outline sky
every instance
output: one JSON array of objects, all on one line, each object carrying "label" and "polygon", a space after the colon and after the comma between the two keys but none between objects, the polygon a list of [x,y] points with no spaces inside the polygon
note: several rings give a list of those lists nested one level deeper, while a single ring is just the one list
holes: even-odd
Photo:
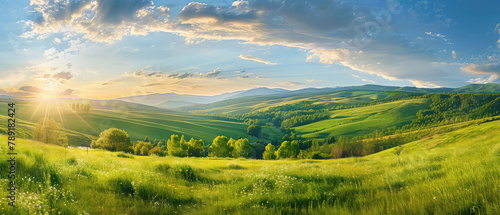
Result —
[{"label": "sky", "polygon": [[0,94],[21,97],[55,97],[109,99],[120,97],[158,93],[213,95],[258,87],[281,88],[292,90],[300,88],[350,86],[369,84],[396,86],[439,87],[458,87],[474,83],[500,83],[500,1],[446,1],[442,0],[430,1],[365,0],[353,1],[318,0],[301,1],[295,0],[253,0],[245,1],[215,0],[209,1],[123,0],[5,0],[0,2]]}]

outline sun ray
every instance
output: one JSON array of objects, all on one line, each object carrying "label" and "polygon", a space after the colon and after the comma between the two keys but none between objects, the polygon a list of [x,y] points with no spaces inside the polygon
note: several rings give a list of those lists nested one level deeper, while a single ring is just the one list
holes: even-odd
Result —
[{"label": "sun ray", "polygon": [[29,120],[31,121],[35,115],[42,104],[43,103],[45,102],[46,98],[43,98],[43,100],[39,102],[39,103],[32,115]]},{"label": "sun ray", "polygon": [[61,113],[57,100],[56,103],[55,102],[57,110],[59,115],[62,128],[64,128],[64,123]]},{"label": "sun ray", "polygon": [[92,126],[77,113],[75,113],[77,112],[73,110],[68,103],[67,104],[65,100],[64,102],[73,113],[87,125],[87,126],[95,131],[96,131]]}]

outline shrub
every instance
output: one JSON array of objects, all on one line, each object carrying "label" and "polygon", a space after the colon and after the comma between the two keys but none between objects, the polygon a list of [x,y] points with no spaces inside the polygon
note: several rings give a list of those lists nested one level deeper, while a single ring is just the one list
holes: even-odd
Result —
[{"label": "shrub", "polygon": [[131,159],[135,158],[131,155],[128,155],[124,153],[121,153],[117,154],[117,157],[126,158],[133,158]]}]

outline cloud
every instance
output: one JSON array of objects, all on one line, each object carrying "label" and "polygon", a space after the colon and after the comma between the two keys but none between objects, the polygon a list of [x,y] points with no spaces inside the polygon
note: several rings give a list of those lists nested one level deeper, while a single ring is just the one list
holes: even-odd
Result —
[{"label": "cloud", "polygon": [[33,93],[38,94],[48,94],[60,96],[64,96],[71,95],[75,92],[74,90],[69,88],[65,90],[61,91],[53,90],[42,89],[37,87],[31,86],[22,86],[24,87],[20,87],[19,90],[33,94]]},{"label": "cloud", "polygon": [[310,83],[322,82],[320,81],[322,80],[309,79],[305,80]]},{"label": "cloud", "polygon": [[470,64],[461,68],[461,70],[474,74],[485,75],[490,75],[488,76],[490,77],[481,79],[482,78],[471,79],[467,82],[474,83],[490,83],[495,81],[499,79],[500,77],[500,62],[495,62],[497,63],[488,63],[479,65],[475,64]]},{"label": "cloud", "polygon": [[273,63],[265,60],[264,59],[255,57],[251,55],[239,55],[239,58],[246,60],[250,60],[261,63],[268,65],[277,65],[277,63]]},{"label": "cloud", "polygon": [[219,69],[219,68],[216,69],[210,72],[204,73],[206,74],[202,74],[201,73],[200,78],[215,78],[222,73]]},{"label": "cloud", "polygon": [[296,82],[287,81],[285,82],[277,82],[276,84],[284,86],[294,87],[306,85],[304,83]]},{"label": "cloud", "polygon": [[247,71],[244,70],[237,70],[239,71],[235,71],[235,73],[243,73]]},{"label": "cloud", "polygon": [[375,83],[375,81],[367,79],[365,79],[357,75],[353,74],[351,75],[354,77],[360,79],[364,82]]},{"label": "cloud", "polygon": [[269,79],[267,77],[263,76],[256,76],[256,79]]},{"label": "cloud", "polygon": [[[328,64],[339,64],[355,70],[380,76],[389,80],[408,80],[415,84],[429,83],[436,86],[449,85],[451,80],[456,80],[456,73],[446,72],[442,65],[433,64],[436,60],[432,51],[414,44],[404,37],[397,35],[393,31],[399,27],[393,22],[381,19],[380,14],[370,13],[370,9],[355,6],[347,2],[324,0],[307,1],[295,0],[265,0],[235,1],[230,7],[209,5],[195,2],[191,2],[182,9],[175,18],[171,18],[168,7],[155,5],[151,0],[84,0],[78,1],[62,0],[57,3],[47,4],[49,0],[32,1],[31,5],[39,17],[27,22],[32,29],[23,36],[28,37],[45,37],[50,34],[70,31],[78,33],[93,41],[111,43],[127,35],[145,35],[151,32],[169,32],[184,37],[187,43],[195,43],[206,40],[240,40],[247,44],[266,45],[278,45],[309,50],[308,60]],[[375,33],[370,31],[365,35],[359,35],[359,29],[365,29],[369,23],[376,23],[380,26]],[[426,31],[426,38],[449,42],[445,35]],[[240,55],[240,59],[251,60],[269,65],[277,64],[249,55]],[[54,50],[49,50],[46,55],[54,57]],[[393,11],[393,5],[388,4],[388,10]],[[391,18],[392,14],[381,14]]]},{"label": "cloud", "polygon": [[44,38],[53,33],[59,33],[69,31],[73,31],[77,33],[84,34],[84,37],[95,41],[112,43],[116,40],[120,40],[124,35],[143,35],[156,30],[154,29],[167,23],[163,20],[169,17],[169,9],[164,6],[156,7],[152,1],[148,0],[82,0],[78,1],[68,0],[55,1],[49,0],[33,0],[29,3],[33,9],[36,18],[27,22],[31,26],[31,30],[25,33],[23,37],[35,37]]},{"label": "cloud", "polygon": [[130,77],[149,79],[155,80],[162,79],[178,79],[199,78],[216,78],[222,73],[218,68],[210,72],[204,73],[193,72],[193,73],[189,72],[179,73],[167,73],[159,71],[151,70],[147,67],[146,68],[135,71],[126,72],[123,76]]},{"label": "cloud", "polygon": [[60,72],[55,74],[51,77],[54,79],[70,80],[73,76],[71,73],[72,72]]},{"label": "cloud", "polygon": [[452,54],[452,58],[455,59],[457,58],[457,55],[455,51],[453,49]]},{"label": "cloud", "polygon": [[250,77],[248,76],[239,76],[238,79],[248,79]]}]

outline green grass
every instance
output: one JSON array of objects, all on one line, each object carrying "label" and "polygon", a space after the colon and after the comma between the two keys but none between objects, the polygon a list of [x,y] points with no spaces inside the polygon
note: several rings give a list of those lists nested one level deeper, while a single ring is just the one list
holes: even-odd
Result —
[{"label": "green grass", "polygon": [[[248,137],[250,141],[254,141],[258,139],[246,134],[248,125],[236,122],[231,122],[209,119],[205,117],[189,114],[129,103],[116,101],[92,101],[92,107],[89,113],[72,111],[68,104],[72,102],[81,102],[79,101],[67,101],[55,100],[47,102],[23,101],[18,100],[16,105],[17,113],[16,117],[19,121],[18,125],[25,133],[29,133],[34,123],[45,116],[53,118],[63,126],[70,137],[70,145],[90,145],[90,139],[94,139],[98,136],[100,132],[111,127],[125,130],[130,136],[132,140],[142,140],[147,135],[152,141],[156,138],[161,139],[169,139],[172,134],[185,135],[187,139],[191,138],[202,139],[207,144],[211,143],[216,136],[223,135],[228,137],[237,138],[239,134],[244,137]],[[267,127],[263,127],[263,137],[266,141],[270,141],[274,139],[279,139],[284,135],[278,129]],[[0,119],[6,122],[7,116],[2,116]],[[7,101],[3,100],[0,104],[6,106]]]},{"label": "green grass", "polygon": [[394,126],[401,126],[409,123],[416,118],[416,113],[421,109],[428,108],[431,102],[430,99],[413,99],[411,100],[403,100],[375,105],[341,110],[330,111],[329,114],[331,114],[330,119],[328,119],[300,126],[294,128],[296,132],[304,138],[324,138],[330,135],[337,136],[347,136],[364,135],[381,128],[386,128]]},{"label": "green grass", "polygon": [[194,112],[209,113],[245,114],[254,111],[262,111],[274,106],[291,104],[303,101],[307,101],[314,105],[324,106],[324,108],[329,108],[336,105],[353,105],[368,102],[387,97],[392,92],[362,91],[346,91],[342,92],[322,94],[318,95],[314,94],[300,95],[283,95],[261,96],[254,96],[228,100],[205,105],[201,105],[193,107]]},{"label": "green grass", "polygon": [[[86,151],[74,148],[65,148],[22,139],[17,140],[18,200],[16,209],[7,206],[6,198],[0,199],[0,210],[6,214],[125,214],[424,214],[500,214],[500,121],[493,121],[430,137],[406,144],[399,165],[391,149],[365,157],[334,160],[284,160],[272,161],[220,158],[183,158],[150,156],[118,157],[119,153],[96,150]],[[0,146],[0,175],[2,187],[7,187],[6,173],[7,165],[6,144]],[[6,189],[1,188],[0,195],[7,196]],[[1,135],[0,140],[5,144],[7,136]]]}]

